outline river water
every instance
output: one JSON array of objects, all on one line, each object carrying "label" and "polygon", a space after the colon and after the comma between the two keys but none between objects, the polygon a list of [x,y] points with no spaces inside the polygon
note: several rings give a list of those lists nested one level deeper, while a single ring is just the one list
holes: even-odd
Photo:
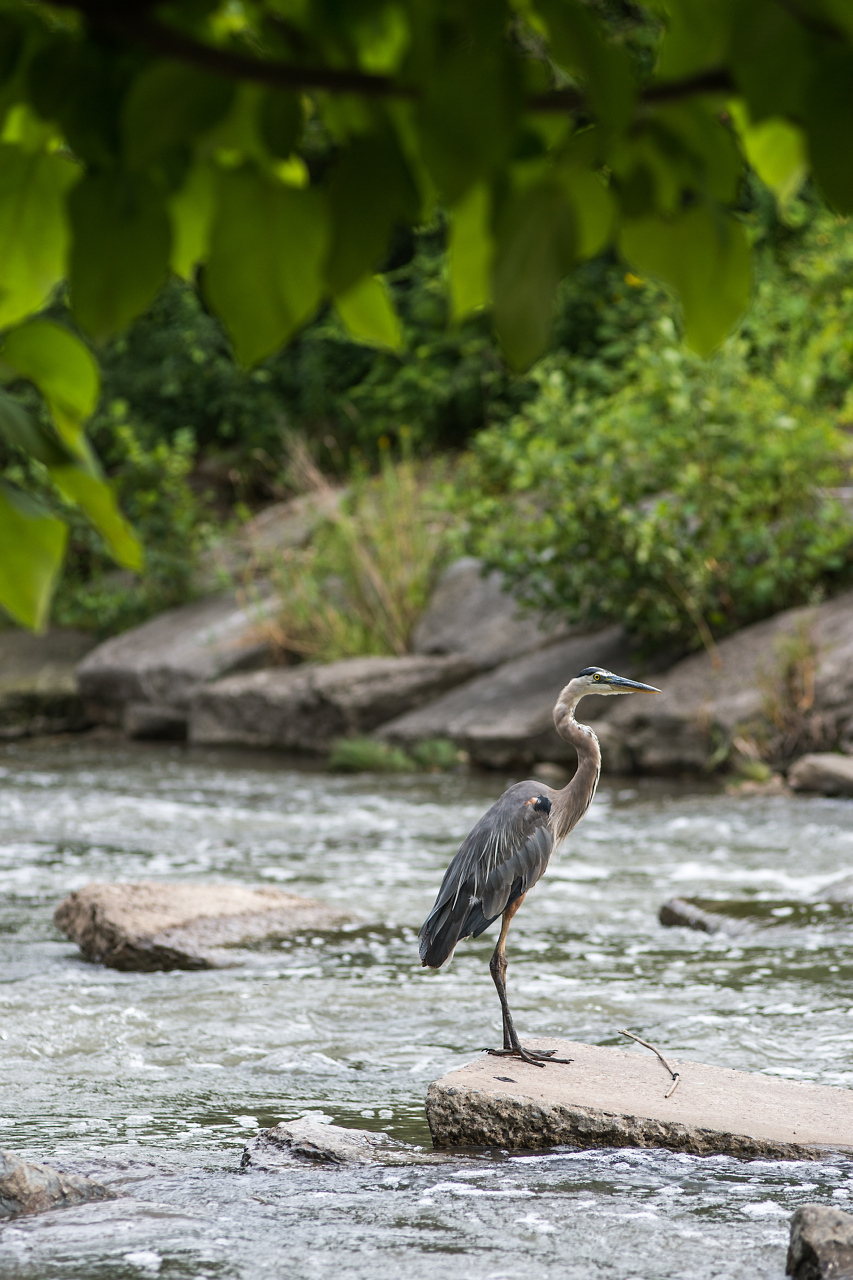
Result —
[{"label": "river water", "polygon": [[[67,739],[5,747],[0,761],[0,1146],[109,1181],[121,1198],[13,1221],[0,1230],[2,1280],[121,1280],[125,1278],[415,1280],[588,1279],[782,1280],[790,1214],[799,1203],[817,1200],[853,1209],[853,1162],[837,1157],[817,1163],[751,1162],[633,1150],[461,1156],[436,1167],[297,1168],[276,1174],[238,1173],[242,1144],[260,1128],[302,1116],[376,1130],[429,1147],[422,1104],[429,1081],[500,1040],[498,1007],[487,966],[492,935],[462,944],[447,971],[428,973],[417,964],[416,933],[458,842],[511,778],[501,775],[342,777],[293,768],[276,756]],[[626,1026],[676,1057],[853,1087],[853,912],[821,902],[821,889],[853,869],[853,803],[810,798],[732,798],[698,786],[618,780],[602,787],[588,816],[515,920],[509,942],[509,993],[521,1035],[558,1035],[627,1048],[616,1029]],[[360,921],[337,932],[247,953],[241,966],[219,971],[124,974],[85,963],[52,925],[52,909],[69,891],[92,880],[138,879],[274,884],[350,910]],[[672,894],[737,901],[751,930],[736,938],[661,928],[656,910]]]}]

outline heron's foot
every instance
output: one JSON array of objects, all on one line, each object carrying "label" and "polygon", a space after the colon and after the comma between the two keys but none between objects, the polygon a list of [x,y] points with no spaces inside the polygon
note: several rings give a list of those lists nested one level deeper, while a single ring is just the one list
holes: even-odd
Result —
[{"label": "heron's foot", "polygon": [[548,1063],[557,1063],[568,1064],[572,1063],[574,1059],[562,1059],[554,1057],[556,1050],[542,1051],[526,1050],[520,1047],[502,1049],[488,1048],[484,1051],[493,1056],[507,1056],[514,1057],[532,1064],[542,1067]]}]

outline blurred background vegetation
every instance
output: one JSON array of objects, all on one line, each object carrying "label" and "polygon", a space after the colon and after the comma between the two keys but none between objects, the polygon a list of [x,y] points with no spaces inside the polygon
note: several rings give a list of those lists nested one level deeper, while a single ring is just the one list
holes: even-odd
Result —
[{"label": "blurred background vegetation", "polygon": [[[754,305],[737,331],[708,361],[694,356],[680,343],[679,312],[664,289],[631,275],[608,254],[581,267],[562,287],[549,353],[524,376],[509,372],[482,316],[449,326],[444,222],[399,234],[384,272],[405,327],[406,349],[396,355],[353,342],[330,310],[320,314],[289,347],[250,372],[236,364],[221,326],[192,287],[174,279],[126,334],[98,349],[104,393],[88,432],[146,549],[147,567],[142,579],[116,569],[92,528],[70,506],[71,549],[53,611],[53,622],[111,634],[194,595],[204,549],[259,508],[319,485],[348,485],[348,496],[309,548],[269,567],[286,602],[278,628],[284,652],[326,658],[361,652],[402,652],[436,575],[452,553],[474,552],[502,571],[524,600],[575,621],[620,619],[644,645],[682,652],[789,605],[816,600],[853,580],[853,492],[848,492],[853,402],[853,226],[829,212],[808,187],[780,210],[756,180],[743,195],[742,216],[759,251]],[[1,474],[36,485],[57,509],[62,504],[34,464],[8,449],[0,457]],[[294,441],[301,441],[302,466],[294,466]],[[70,322],[61,299],[53,310]]]}]

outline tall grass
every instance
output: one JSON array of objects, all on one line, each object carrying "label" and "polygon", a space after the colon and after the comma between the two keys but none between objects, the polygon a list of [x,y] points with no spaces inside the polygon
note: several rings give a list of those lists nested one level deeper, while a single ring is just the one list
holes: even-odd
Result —
[{"label": "tall grass", "polygon": [[325,661],[357,655],[402,655],[409,651],[413,628],[425,607],[437,576],[450,555],[450,515],[440,500],[441,474],[407,457],[395,462],[385,449],[379,476],[356,475],[342,500],[336,504],[329,483],[317,469],[303,443],[291,446],[290,469],[304,491],[317,495],[327,512],[308,547],[282,552],[270,566],[270,574],[282,602],[279,614],[264,628],[281,654]]}]

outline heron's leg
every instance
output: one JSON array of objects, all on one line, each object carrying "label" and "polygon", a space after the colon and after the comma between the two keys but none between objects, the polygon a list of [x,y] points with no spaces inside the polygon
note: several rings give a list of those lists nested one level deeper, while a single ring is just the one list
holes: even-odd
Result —
[{"label": "heron's leg", "polygon": [[503,1026],[503,1048],[499,1050],[489,1048],[487,1052],[496,1056],[514,1056],[543,1067],[545,1059],[559,1062],[570,1062],[571,1060],[553,1059],[554,1050],[540,1052],[524,1049],[519,1042],[507,1000],[505,980],[508,965],[505,952],[506,939],[512,919],[524,900],[523,894],[503,912],[501,932],[490,962],[490,971],[501,1003]]}]

